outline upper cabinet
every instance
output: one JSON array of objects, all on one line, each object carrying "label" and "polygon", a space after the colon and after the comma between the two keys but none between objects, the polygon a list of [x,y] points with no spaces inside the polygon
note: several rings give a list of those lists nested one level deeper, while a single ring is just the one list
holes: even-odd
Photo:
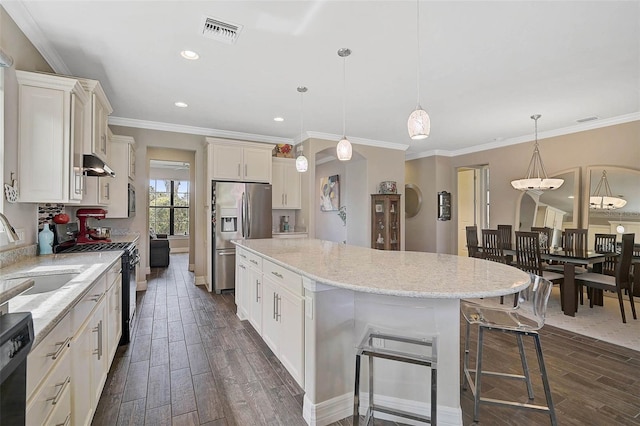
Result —
[{"label": "upper cabinet", "polygon": [[111,195],[111,203],[108,209],[107,218],[125,218],[129,217],[128,206],[129,185],[133,184],[128,177],[131,169],[131,163],[135,161],[135,157],[132,161],[131,153],[135,153],[135,142],[134,138],[127,136],[113,135],[111,138],[111,159],[112,167],[116,174],[116,178],[99,178],[101,179],[110,179],[112,188]]},{"label": "upper cabinet", "polygon": [[300,173],[296,170],[295,159],[279,158],[273,157],[272,172],[273,172],[272,189],[272,209],[301,209],[301,180]]},{"label": "upper cabinet", "polygon": [[102,160],[108,162],[110,158],[110,148],[108,134],[108,117],[113,111],[113,110],[99,82],[95,80],[83,79],[78,79],[87,93],[90,95],[90,101],[87,110],[88,122],[87,131],[85,138],[84,152],[94,154]]},{"label": "upper cabinet", "polygon": [[256,182],[263,182],[270,183],[272,176],[272,168],[271,153],[274,146],[266,144],[206,138],[209,144],[208,155],[208,161],[209,173],[212,179],[217,180]]},{"label": "upper cabinet", "polygon": [[90,99],[80,82],[73,78],[47,74],[21,71],[16,71],[19,88],[18,181],[20,187],[19,202],[30,202],[76,203],[82,199],[83,191],[83,145],[87,119],[85,112]]}]

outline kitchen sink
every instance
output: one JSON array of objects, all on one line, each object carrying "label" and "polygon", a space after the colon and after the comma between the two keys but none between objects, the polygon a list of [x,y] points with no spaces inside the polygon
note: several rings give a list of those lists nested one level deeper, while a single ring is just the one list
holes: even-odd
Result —
[{"label": "kitchen sink", "polygon": [[78,275],[78,273],[64,273],[60,274],[40,275],[32,277],[28,277],[28,279],[34,281],[34,286],[20,294],[23,295],[32,295],[54,291],[62,287],[68,283]]}]

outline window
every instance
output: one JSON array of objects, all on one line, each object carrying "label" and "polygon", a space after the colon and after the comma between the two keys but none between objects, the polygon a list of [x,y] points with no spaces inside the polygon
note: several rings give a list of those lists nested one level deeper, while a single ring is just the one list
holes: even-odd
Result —
[{"label": "window", "polygon": [[189,235],[189,193],[190,185],[189,181],[162,179],[151,179],[149,189],[149,220],[150,226],[156,233],[172,235]]}]

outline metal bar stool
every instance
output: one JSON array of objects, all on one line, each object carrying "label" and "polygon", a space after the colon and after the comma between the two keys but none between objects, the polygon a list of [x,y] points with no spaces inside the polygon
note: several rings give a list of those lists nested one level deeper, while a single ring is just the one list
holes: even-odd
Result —
[{"label": "metal bar stool", "polygon": [[[544,324],[547,304],[552,287],[552,283],[544,278],[531,274],[531,283],[529,287],[518,294],[518,306],[509,309],[498,307],[485,306],[465,301],[461,302],[461,310],[466,322],[466,333],[463,366],[463,389],[467,389],[467,382],[474,397],[474,411],[473,418],[474,422],[479,422],[479,407],[480,403],[548,412],[552,426],[558,425],[548,380],[538,331]],[[480,397],[483,376],[492,376],[520,380],[526,383],[528,398],[533,401],[534,393],[523,341],[523,336],[533,337],[546,401],[546,406],[534,404]],[[523,371],[523,375],[483,370],[483,340],[484,332],[493,331],[514,334],[517,340]],[[478,337],[475,370],[469,366],[469,355],[470,327],[473,323],[478,325]]]},{"label": "metal bar stool", "polygon": [[[361,356],[369,356],[369,406],[365,418],[365,426],[374,418],[374,411],[400,416],[412,420],[424,422],[435,425],[437,416],[437,354],[436,337],[427,338],[405,337],[369,329],[357,349],[356,358],[353,426],[359,426],[359,398],[360,376]],[[429,367],[431,371],[431,389],[430,416],[425,416],[383,406],[374,403],[373,370],[373,358],[379,358]],[[417,345],[417,349],[431,347],[431,355],[407,352],[386,348],[387,344],[374,345],[374,338],[378,341],[390,341],[406,344]]]}]

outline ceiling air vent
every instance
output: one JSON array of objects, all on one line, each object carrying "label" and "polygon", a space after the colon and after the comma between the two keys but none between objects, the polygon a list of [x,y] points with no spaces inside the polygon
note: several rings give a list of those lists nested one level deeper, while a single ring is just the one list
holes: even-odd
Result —
[{"label": "ceiling air vent", "polygon": [[242,25],[234,24],[229,22],[225,22],[219,19],[207,16],[203,16],[201,28],[201,34],[205,37],[214,39],[229,44],[234,44],[236,41],[243,27]]},{"label": "ceiling air vent", "polygon": [[592,121],[599,119],[599,117],[597,116],[590,116],[588,117],[587,117],[576,120],[578,123],[582,123]]}]

